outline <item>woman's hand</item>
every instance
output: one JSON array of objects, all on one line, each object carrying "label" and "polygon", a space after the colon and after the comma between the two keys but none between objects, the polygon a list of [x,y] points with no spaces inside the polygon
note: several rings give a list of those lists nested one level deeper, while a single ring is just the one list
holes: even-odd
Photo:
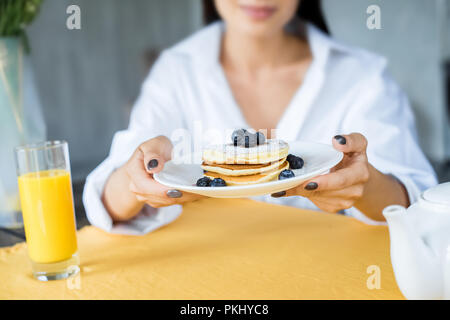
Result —
[{"label": "woman's hand", "polygon": [[171,158],[172,145],[169,139],[164,136],[160,136],[149,140],[139,146],[133,155],[125,166],[128,175],[130,179],[129,189],[135,195],[138,200],[155,208],[159,208],[176,204],[180,204],[201,198],[200,196],[188,193],[183,193],[177,190],[172,190],[160,184],[153,179],[153,174],[160,172],[163,168],[165,163]]},{"label": "woman's hand", "polygon": [[286,191],[286,196],[300,195],[308,198],[318,207],[323,210],[329,212],[335,212],[352,207],[363,197],[365,186],[369,179],[369,163],[366,155],[367,141],[363,135],[355,133],[345,136],[336,136],[333,140],[333,148],[344,153],[344,158],[339,164],[330,170],[330,173],[317,177],[304,183],[293,189]]},{"label": "woman's hand", "polygon": [[381,213],[383,208],[391,204],[395,204],[408,205],[408,199],[404,186],[391,176],[383,174],[370,165],[366,154],[367,142],[366,138],[362,135],[358,133],[353,133],[349,135],[339,135],[334,137],[332,142],[335,149],[344,153],[344,158],[339,164],[330,170],[330,173],[316,177],[302,184],[297,187],[286,191],[285,196],[302,196],[311,200],[317,207],[327,212],[336,212],[353,207],[356,207],[370,217],[376,220],[384,220]]},{"label": "woman's hand", "polygon": [[153,179],[153,174],[159,172],[163,169],[165,162],[171,159],[172,144],[166,136],[160,136],[142,143],[135,151],[127,163],[113,173],[106,184],[103,196],[103,201],[109,213],[115,221],[121,221],[128,220],[135,216],[142,208],[146,204],[152,207],[157,208],[183,203],[199,199],[201,196],[170,189],[160,184]]}]

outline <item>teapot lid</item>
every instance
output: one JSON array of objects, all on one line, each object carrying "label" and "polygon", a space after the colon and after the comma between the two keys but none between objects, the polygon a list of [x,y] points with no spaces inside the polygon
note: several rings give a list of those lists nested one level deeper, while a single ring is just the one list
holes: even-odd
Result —
[{"label": "teapot lid", "polygon": [[423,198],[428,201],[445,205],[450,206],[450,182],[440,184],[427,190],[423,193]]}]

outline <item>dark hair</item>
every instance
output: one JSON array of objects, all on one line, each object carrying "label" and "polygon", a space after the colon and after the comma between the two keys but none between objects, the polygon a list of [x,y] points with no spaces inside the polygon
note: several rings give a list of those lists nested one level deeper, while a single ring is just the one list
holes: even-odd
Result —
[{"label": "dark hair", "polygon": [[[325,21],[322,11],[321,0],[301,0],[299,7],[296,12],[296,16],[301,19],[312,23],[324,32],[329,34],[329,30]],[[203,19],[205,24],[208,24],[221,19],[217,11],[213,0],[203,0]]]}]

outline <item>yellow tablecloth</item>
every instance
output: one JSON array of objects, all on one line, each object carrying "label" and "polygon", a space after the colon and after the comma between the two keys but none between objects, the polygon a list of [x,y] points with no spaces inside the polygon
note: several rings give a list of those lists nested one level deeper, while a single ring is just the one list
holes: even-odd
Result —
[{"label": "yellow tablecloth", "polygon": [[[45,283],[32,279],[25,243],[9,248],[0,249],[0,298],[5,299],[396,299],[403,298],[395,282],[389,256],[388,229],[383,226],[368,226],[348,217],[267,204],[248,200],[229,200],[207,199],[186,205],[181,217],[171,224],[145,236],[133,236],[113,235],[93,227],[84,227],[78,235],[82,273],[76,278]],[[369,289],[367,268],[372,265],[379,267],[381,289]]]}]

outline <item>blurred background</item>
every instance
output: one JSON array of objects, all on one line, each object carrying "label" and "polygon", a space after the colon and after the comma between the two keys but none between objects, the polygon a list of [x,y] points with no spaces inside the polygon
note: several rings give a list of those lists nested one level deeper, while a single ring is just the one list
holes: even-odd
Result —
[{"label": "blurred background", "polygon": [[[82,211],[81,193],[86,175],[107,156],[114,132],[127,127],[130,109],[139,92],[141,83],[159,52],[175,43],[202,27],[202,5],[200,0],[45,0],[36,19],[27,30],[32,51],[29,59],[38,98],[42,109],[47,132],[47,139],[66,139],[69,143],[77,211]],[[408,94],[415,113],[421,146],[437,171],[441,181],[450,180],[449,160],[450,156],[450,128],[449,124],[450,94],[450,0],[323,0],[322,5],[332,35],[348,44],[359,46],[386,56],[389,60],[389,68],[394,77]],[[81,8],[81,30],[68,30],[66,26],[67,7],[74,4]],[[381,30],[369,30],[366,25],[368,6],[374,4],[381,8]]]}]

